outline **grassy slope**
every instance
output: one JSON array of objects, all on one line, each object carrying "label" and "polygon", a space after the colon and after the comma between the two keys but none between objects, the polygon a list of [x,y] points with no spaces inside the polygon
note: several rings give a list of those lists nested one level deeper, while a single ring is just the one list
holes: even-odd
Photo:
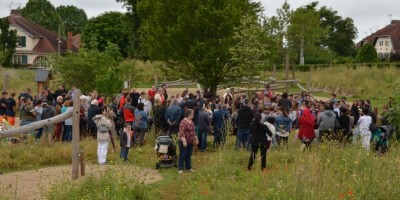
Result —
[{"label": "grassy slope", "polygon": [[9,75],[9,79],[8,88],[7,90],[9,93],[14,92],[18,95],[20,92],[26,91],[24,90],[28,87],[32,89],[32,93],[36,91],[36,83],[34,82],[35,72],[37,71],[33,70],[22,69],[6,68],[0,67],[0,72],[1,76],[0,81],[0,87],[3,87],[4,75],[4,74],[8,74]]}]

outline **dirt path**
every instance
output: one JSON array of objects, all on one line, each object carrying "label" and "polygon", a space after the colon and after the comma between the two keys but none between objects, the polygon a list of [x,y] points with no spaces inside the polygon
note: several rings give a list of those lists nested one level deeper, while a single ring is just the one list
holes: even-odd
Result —
[{"label": "dirt path", "polygon": [[[1,197],[5,197],[11,199],[20,199],[18,200],[27,199],[31,200],[34,199],[44,199],[43,194],[50,190],[53,185],[61,183],[65,181],[71,181],[71,165],[66,166],[50,167],[35,170],[23,171],[0,175],[0,191]],[[161,175],[155,170],[145,169],[130,165],[125,165],[126,170],[133,172],[141,171],[141,173],[128,173],[131,174],[146,174],[142,177],[138,177],[139,181],[148,184],[156,182],[162,179]],[[121,166],[103,165],[88,165],[86,168],[86,177],[91,175],[98,176],[107,169],[112,168],[121,168]],[[80,177],[78,181],[84,180],[84,177]]]}]

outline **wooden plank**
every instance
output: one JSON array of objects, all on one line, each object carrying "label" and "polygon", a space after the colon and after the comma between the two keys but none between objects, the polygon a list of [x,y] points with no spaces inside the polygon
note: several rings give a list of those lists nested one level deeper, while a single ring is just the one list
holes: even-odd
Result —
[{"label": "wooden plank", "polygon": [[75,89],[74,91],[73,108],[73,112],[72,116],[73,120],[73,124],[72,129],[73,127],[72,136],[72,180],[74,180],[78,178],[79,170],[79,150],[80,130],[80,124],[79,126],[80,120],[80,100],[81,92],[79,89]]},{"label": "wooden plank", "polygon": [[21,134],[26,134],[40,128],[47,126],[56,124],[64,121],[72,116],[73,110],[72,112],[71,110],[56,116],[48,119],[35,122],[32,123],[24,126],[13,128],[8,130],[0,131],[0,140],[1,138],[17,136]]}]

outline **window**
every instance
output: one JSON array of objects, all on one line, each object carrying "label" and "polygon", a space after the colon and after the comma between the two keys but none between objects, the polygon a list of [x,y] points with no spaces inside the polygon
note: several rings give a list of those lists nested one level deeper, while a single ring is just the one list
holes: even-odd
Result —
[{"label": "window", "polygon": [[20,55],[16,54],[14,55],[13,56],[13,64],[28,64],[27,59],[28,61],[28,56],[26,55]]},{"label": "window", "polygon": [[18,36],[18,45],[16,46],[21,47],[26,47],[26,37],[24,36]]},{"label": "window", "polygon": [[385,46],[389,46],[389,41],[385,41]]},{"label": "window", "polygon": [[382,46],[383,46],[383,41],[379,41],[379,45]]},{"label": "window", "polygon": [[48,58],[45,56],[37,56],[33,62],[34,66],[38,67],[39,68],[45,68],[49,65]]}]

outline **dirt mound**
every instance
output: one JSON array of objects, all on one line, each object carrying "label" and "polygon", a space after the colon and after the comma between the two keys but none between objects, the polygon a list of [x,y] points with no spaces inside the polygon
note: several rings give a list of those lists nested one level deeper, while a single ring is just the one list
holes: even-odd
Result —
[{"label": "dirt mound", "polygon": [[[67,166],[49,167],[36,170],[23,171],[0,175],[0,193],[2,197],[13,199],[44,199],[43,194],[50,190],[53,185],[67,181],[71,181],[71,165]],[[141,168],[130,165],[125,165],[127,171],[136,172],[140,170],[141,173],[132,173],[136,176],[142,174],[142,177],[137,177],[139,181],[148,184],[156,182],[162,179],[161,175],[155,170]],[[122,166],[104,165],[88,165],[86,168],[86,177],[93,175],[97,177],[108,169],[119,168]],[[77,181],[84,180],[84,177],[80,177]]]}]

